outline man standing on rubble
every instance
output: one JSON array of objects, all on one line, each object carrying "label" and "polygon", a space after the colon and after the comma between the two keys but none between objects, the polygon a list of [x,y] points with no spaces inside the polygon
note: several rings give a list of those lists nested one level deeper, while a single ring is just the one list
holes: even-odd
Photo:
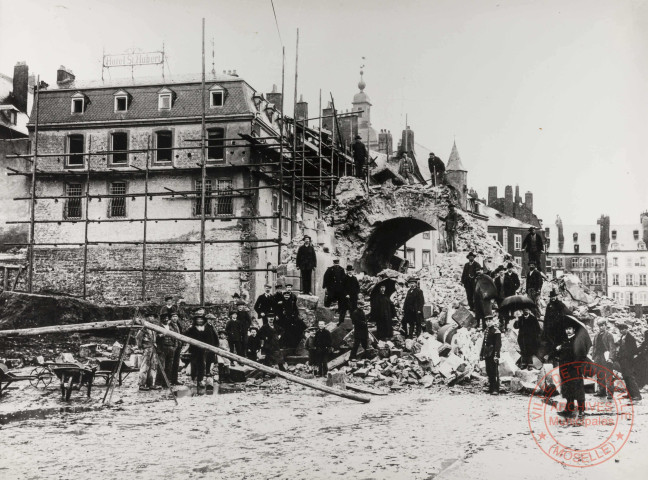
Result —
[{"label": "man standing on rubble", "polygon": [[533,226],[529,228],[529,232],[525,238],[522,244],[522,248],[527,252],[529,265],[533,262],[537,266],[540,271],[542,270],[541,265],[541,254],[544,249],[544,243],[542,237],[536,233],[536,229]]},{"label": "man standing on rubble", "polygon": [[473,252],[469,252],[467,256],[468,262],[464,266],[461,279],[461,282],[464,286],[468,303],[469,309],[474,311],[474,293],[478,266],[481,270],[481,266],[475,261],[476,256]]},{"label": "man standing on rubble", "polygon": [[242,339],[243,342],[242,349],[243,352],[247,352],[247,348],[248,334],[249,329],[252,325],[252,318],[247,308],[246,303],[242,300],[237,301],[237,308],[238,320],[242,327],[243,334]]},{"label": "man standing on rubble", "polygon": [[520,368],[524,369],[528,367],[530,371],[533,367],[533,357],[537,353],[541,331],[537,318],[531,314],[529,309],[525,308],[522,315],[516,321],[512,327],[519,329],[518,336],[518,344],[520,348]]},{"label": "man standing on rubble", "polygon": [[507,270],[503,280],[503,294],[505,298],[515,295],[521,284],[519,277],[515,271],[515,265],[510,261],[507,265]]},{"label": "man standing on rubble", "polygon": [[[156,385],[156,379],[158,364],[157,359],[156,342],[157,344],[156,332],[147,328],[141,328],[136,337],[136,343],[138,348],[142,351],[142,355],[139,374],[139,391],[158,390],[162,388]],[[156,314],[151,313],[147,315],[147,322],[158,324]]]},{"label": "man standing on rubble", "polygon": [[409,288],[403,304],[403,325],[406,338],[418,337],[421,332],[423,317],[423,308],[425,303],[423,291],[418,286],[418,278],[413,277],[408,280]]},{"label": "man standing on rubble", "polygon": [[344,281],[345,273],[343,268],[339,265],[340,261],[337,257],[333,261],[334,265],[330,266],[325,272],[323,279],[323,287],[326,291],[325,301],[324,303],[325,307],[329,307],[332,303],[340,300],[344,286]]},{"label": "man standing on rubble", "polygon": [[489,386],[487,392],[492,395],[499,395],[500,384],[498,367],[501,347],[501,333],[497,326],[497,319],[490,315],[486,317],[486,323],[488,328],[485,333],[480,354],[480,359],[485,361],[487,374],[489,382]]},{"label": "man standing on rubble", "polygon": [[266,317],[270,314],[274,314],[275,312],[276,299],[271,292],[271,287],[268,283],[264,287],[265,292],[258,297],[254,305],[254,309],[257,314],[258,318],[263,322]]},{"label": "man standing on rubble", "polygon": [[324,320],[318,320],[318,328],[314,335],[313,343],[314,355],[315,362],[318,369],[318,376],[323,377],[327,375],[328,371],[328,365],[329,355],[332,350],[332,337],[330,332],[326,329]]},{"label": "man standing on rubble", "polygon": [[458,222],[459,217],[455,209],[454,204],[450,203],[448,209],[448,213],[445,218],[439,217],[445,222],[446,244],[446,250],[449,252],[457,252],[456,233]]},{"label": "man standing on rubble", "polygon": [[[194,324],[186,331],[186,336],[209,345],[214,345],[218,340],[213,338],[212,329],[206,327],[205,310],[201,308],[194,313]],[[203,348],[193,345],[189,345],[191,376],[193,382],[195,379],[197,387],[205,387],[204,381],[206,366],[206,352]]]},{"label": "man standing on rubble", "polygon": [[560,299],[556,291],[552,290],[549,296],[549,300],[545,312],[543,326],[542,341],[544,345],[544,349],[547,353],[545,359],[557,365],[556,359],[552,354],[555,350],[557,346],[561,344],[565,339],[565,328],[563,322],[564,316],[570,313],[567,307]]},{"label": "man standing on rubble", "polygon": [[369,336],[367,320],[363,310],[364,302],[364,298],[358,298],[356,308],[351,313],[351,318],[354,329],[354,341],[349,360],[355,360],[359,346],[362,346],[365,351],[368,349],[368,342]]},{"label": "man standing on rubble", "polygon": [[306,295],[311,295],[312,291],[312,273],[316,266],[317,262],[315,250],[311,243],[311,236],[304,236],[304,243],[298,248],[296,259],[296,265],[301,274],[301,292]]},{"label": "man standing on rubble", "polygon": [[261,351],[264,355],[263,364],[269,366],[277,366],[281,371],[285,371],[284,361],[279,342],[279,337],[274,327],[275,318],[275,314],[270,314],[264,319],[264,323],[258,333],[259,340],[261,344]]},{"label": "man standing on rubble", "polygon": [[538,313],[540,310],[540,299],[542,287],[544,281],[543,276],[540,271],[537,270],[535,262],[529,262],[529,272],[527,276],[526,285],[526,292],[530,299],[531,298],[538,308]]},{"label": "man standing on rubble", "polygon": [[347,265],[347,271],[343,281],[342,298],[339,303],[339,316],[338,325],[342,324],[345,319],[347,311],[352,312],[357,308],[358,298],[360,291],[360,286],[358,280],[354,274],[354,269],[352,265]]},{"label": "man standing on rubble", "polygon": [[164,316],[170,317],[173,313],[178,313],[178,305],[174,304],[173,297],[169,295],[165,297],[165,305],[161,307],[159,314],[160,319],[163,319]]},{"label": "man standing on rubble", "polygon": [[[558,412],[558,416],[575,417],[584,415],[586,406],[583,373],[583,362],[587,362],[587,354],[592,344],[591,340],[584,325],[571,316],[565,316],[565,325],[566,340],[557,347],[560,358],[560,366],[559,371],[561,378],[561,393],[566,401],[565,411]],[[575,407],[578,402],[578,411]]]},{"label": "man standing on rubble", "polygon": [[[167,335],[158,335],[157,342],[157,348],[159,352],[159,364],[158,373],[156,376],[156,384],[164,386],[164,380],[162,372],[164,372],[169,383],[172,383],[173,371],[173,360],[179,341],[172,337]],[[178,329],[174,323],[172,323],[169,316],[167,315],[161,317],[162,326],[168,331],[179,333]],[[165,386],[170,387],[170,385]]]},{"label": "man standing on rubble", "polygon": [[371,302],[370,319],[376,323],[377,328],[376,337],[380,340],[389,340],[393,335],[393,319],[396,315],[396,310],[394,305],[390,299],[386,294],[386,286],[380,284],[378,294],[372,295]]},{"label": "man standing on rubble", "polygon": [[355,135],[355,140],[351,147],[353,154],[355,169],[355,175],[357,178],[364,179],[365,177],[364,167],[367,162],[367,149],[361,140],[362,137],[359,135]]},{"label": "man standing on rubble", "polygon": [[[183,346],[181,342],[178,342],[175,350],[173,358],[171,371],[171,375],[169,379],[172,385],[179,385],[178,378],[179,368],[179,364],[182,350]],[[183,328],[181,324],[180,319],[179,313],[173,313],[171,316],[171,322],[174,327],[179,334],[183,334]]]},{"label": "man standing on rubble", "polygon": [[408,156],[407,152],[403,152],[401,159],[399,163],[399,168],[398,173],[402,176],[406,183],[411,185],[416,184],[416,180],[414,176],[414,167],[413,160]]},{"label": "man standing on rubble", "polygon": [[431,176],[431,180],[432,186],[437,186],[442,185],[445,171],[445,165],[443,161],[437,156],[431,152],[428,159],[428,164]]}]

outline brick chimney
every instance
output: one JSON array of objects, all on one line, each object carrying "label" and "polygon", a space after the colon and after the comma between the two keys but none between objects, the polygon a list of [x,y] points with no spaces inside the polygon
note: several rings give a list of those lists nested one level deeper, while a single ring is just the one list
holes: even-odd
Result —
[{"label": "brick chimney", "polygon": [[528,191],[525,194],[525,200],[524,204],[527,209],[531,212],[533,213],[533,196],[532,192]]},{"label": "brick chimney", "polygon": [[308,103],[303,100],[303,95],[301,95],[299,100],[295,106],[295,119],[303,121],[308,119]]},{"label": "brick chimney", "polygon": [[57,84],[60,89],[65,89],[74,87],[75,76],[71,70],[66,68],[65,66],[61,65],[57,71]]},{"label": "brick chimney", "polygon": [[513,203],[513,191],[512,186],[508,185],[505,188],[505,199],[508,203],[509,202]]},{"label": "brick chimney", "polygon": [[[326,118],[322,118],[322,128],[333,132],[333,125],[335,120],[333,116],[334,112],[332,102],[329,101],[327,107],[322,110],[322,116]],[[337,113],[337,109],[335,112]]]},{"label": "brick chimney", "polygon": [[381,130],[378,136],[379,147],[378,149],[380,153],[385,153],[388,157],[392,155],[393,151],[393,142],[391,133],[385,129],[381,129]]},{"label": "brick chimney", "polygon": [[515,203],[522,203],[522,202],[519,189],[519,185],[516,185],[515,190]]},{"label": "brick chimney", "polygon": [[607,254],[608,249],[610,241],[610,217],[608,216],[602,215],[597,221],[597,223],[600,227],[600,245],[601,253]]},{"label": "brick chimney", "polygon": [[28,95],[29,71],[27,64],[24,62],[19,62],[14,66],[13,83],[13,91],[12,93],[14,106],[22,112],[27,113]]},{"label": "brick chimney", "polygon": [[415,151],[414,144],[414,131],[410,129],[410,127],[406,125],[406,129],[402,131],[401,143],[399,153],[405,152],[410,153]]},{"label": "brick chimney", "polygon": [[491,186],[489,187],[488,188],[488,201],[487,205],[491,205],[494,204],[498,197],[497,196],[497,190],[498,190],[497,186]]},{"label": "brick chimney", "polygon": [[266,99],[267,97],[268,102],[274,104],[275,108],[282,113],[281,111],[282,101],[282,95],[279,91],[278,93],[277,85],[273,84],[272,92],[266,94]]}]

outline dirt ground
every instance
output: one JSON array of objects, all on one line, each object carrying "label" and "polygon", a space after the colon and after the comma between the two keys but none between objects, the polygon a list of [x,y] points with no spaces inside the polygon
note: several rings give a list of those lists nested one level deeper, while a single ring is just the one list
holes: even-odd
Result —
[{"label": "dirt ground", "polygon": [[[583,469],[562,466],[546,456],[536,445],[529,431],[527,416],[529,398],[521,395],[503,395],[496,397],[440,387],[436,390],[425,389],[374,397],[368,405],[316,392],[278,379],[235,393],[179,397],[179,406],[159,392],[137,392],[133,377],[115,392],[115,408],[72,414],[60,414],[39,420],[14,421],[1,426],[0,479],[97,479],[124,478],[165,479],[194,478],[259,479],[271,478],[314,479],[346,478],[407,479],[577,479],[646,478],[648,459],[644,449],[648,442],[648,407],[636,405],[634,427],[627,443],[614,459],[599,466]],[[586,444],[600,433],[593,428],[564,427],[563,438],[571,438],[575,446]],[[73,405],[89,404],[76,392]],[[54,398],[58,392],[51,390],[39,395]],[[100,387],[95,395],[103,395]]]}]

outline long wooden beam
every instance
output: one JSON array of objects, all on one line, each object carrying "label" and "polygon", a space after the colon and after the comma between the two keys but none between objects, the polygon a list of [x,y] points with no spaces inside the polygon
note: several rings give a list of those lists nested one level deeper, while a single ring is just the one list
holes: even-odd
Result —
[{"label": "long wooden beam", "polygon": [[366,403],[371,402],[369,398],[351,393],[324,385],[310,380],[301,378],[286,372],[278,370],[237,355],[230,352],[196,340],[166,329],[159,325],[154,324],[144,320],[135,320],[138,324],[162,334],[209,351],[217,353],[218,355],[267,373],[278,376],[292,382],[296,383],[331,394],[354,400],[360,402]]},{"label": "long wooden beam", "polygon": [[123,320],[96,322],[70,325],[59,325],[44,327],[39,327],[22,329],[0,330],[0,337],[19,336],[25,336],[38,335],[50,333],[63,333],[83,331],[97,330],[121,327],[128,327],[133,326],[133,320],[127,319],[129,320]]}]

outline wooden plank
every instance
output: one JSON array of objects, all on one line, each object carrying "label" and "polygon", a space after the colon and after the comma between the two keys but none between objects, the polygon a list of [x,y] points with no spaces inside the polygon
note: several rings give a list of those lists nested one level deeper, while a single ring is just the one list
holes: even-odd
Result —
[{"label": "wooden plank", "polygon": [[327,365],[329,370],[331,370],[339,367],[344,365],[348,362],[350,357],[351,351],[348,351],[343,354],[337,357],[330,361],[329,361]]},{"label": "wooden plank", "polygon": [[85,331],[121,327],[128,327],[133,324],[133,320],[122,320],[98,322],[70,325],[60,325],[22,329],[0,330],[0,337],[38,335],[50,333],[61,333]]},{"label": "wooden plank", "polygon": [[141,319],[136,319],[137,324],[141,325],[162,334],[209,351],[214,352],[221,356],[256,369],[314,389],[353,400],[365,403],[371,402],[369,398],[359,395],[353,394],[334,388],[328,387],[323,384],[296,376],[284,371],[281,371],[261,364],[219,348],[166,329],[160,326]]},{"label": "wooden plank", "polygon": [[366,393],[374,395],[383,396],[388,395],[388,392],[381,390],[374,389],[364,386],[356,384],[348,384],[347,382],[346,387],[347,389],[361,393]]}]

